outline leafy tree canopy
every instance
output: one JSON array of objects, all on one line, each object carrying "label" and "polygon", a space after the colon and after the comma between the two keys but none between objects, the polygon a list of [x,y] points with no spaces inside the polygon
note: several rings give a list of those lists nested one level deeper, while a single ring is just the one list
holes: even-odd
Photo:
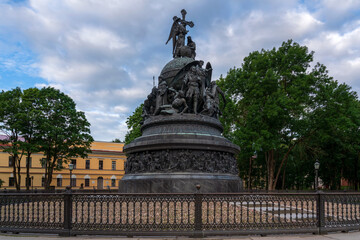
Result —
[{"label": "leafy tree canopy", "polygon": [[[266,185],[269,190],[273,190],[279,183],[278,179],[286,177],[285,170],[289,157],[300,144],[312,144],[310,140],[329,127],[324,121],[328,119],[340,128],[348,129],[349,125],[349,113],[340,116],[336,107],[332,113],[327,106],[331,102],[338,102],[340,106],[346,106],[346,99],[352,98],[351,103],[358,101],[347,85],[340,85],[329,76],[325,66],[318,63],[311,68],[314,52],[309,52],[307,46],[301,46],[290,39],[277,49],[256,51],[249,54],[240,68],[231,69],[226,77],[219,80],[218,84],[226,94],[228,102],[221,120],[225,130],[224,135],[241,147],[242,151],[239,158],[243,178],[248,179],[249,173],[248,169],[254,160],[263,171],[263,178],[266,178]],[[306,153],[311,155],[311,166],[320,153],[319,148],[325,146],[312,146],[312,151]],[[260,158],[251,158],[256,152]],[[299,161],[293,156],[290,161]],[[306,174],[313,172],[313,168],[308,170]],[[288,166],[295,166],[293,163]]]},{"label": "leafy tree canopy", "polygon": [[49,187],[52,179],[52,174],[54,169],[60,169],[63,163],[75,157],[86,157],[89,152],[91,152],[90,147],[93,140],[90,134],[90,124],[86,119],[84,112],[77,111],[75,102],[68,96],[56,89],[48,87],[40,90],[39,95],[39,100],[41,107],[41,116],[39,117],[38,124],[39,128],[37,134],[38,138],[42,140],[39,143],[39,149],[46,156],[45,187]]},{"label": "leafy tree canopy", "polygon": [[[32,88],[23,91],[19,88],[8,91],[4,91],[0,93],[0,128],[7,136],[6,140],[1,140],[8,145],[3,149],[13,157],[14,165],[13,170],[15,178],[15,185],[20,189],[20,163],[22,155],[27,155],[27,167],[28,165],[28,159],[33,152],[43,152],[46,160],[42,163],[45,167],[45,188],[49,188],[52,178],[53,169],[61,169],[62,163],[74,157],[86,157],[90,150],[90,146],[93,140],[90,134],[90,124],[86,119],[84,113],[76,110],[76,106],[73,100],[68,96],[56,89],[48,87],[40,89]],[[27,168],[27,174],[29,179],[28,166]]]},{"label": "leafy tree canopy", "polygon": [[126,123],[129,130],[125,136],[125,144],[128,144],[136,138],[141,136],[141,124],[143,120],[142,115],[143,104],[142,104],[136,108],[132,115],[130,115],[127,119]]}]

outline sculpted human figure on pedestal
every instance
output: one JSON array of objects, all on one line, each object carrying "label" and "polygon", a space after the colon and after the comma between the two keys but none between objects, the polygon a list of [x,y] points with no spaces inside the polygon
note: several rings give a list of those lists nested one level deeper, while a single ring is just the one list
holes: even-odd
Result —
[{"label": "sculpted human figure on pedestal", "polygon": [[178,113],[182,114],[188,110],[188,105],[187,105],[184,92],[181,90],[175,95],[175,99],[172,103],[173,110],[174,108],[177,114]]},{"label": "sculpted human figure on pedestal", "polygon": [[194,41],[193,43],[191,36],[188,36],[187,39],[187,45],[189,48],[191,52],[191,58],[195,59],[196,55],[196,45]]},{"label": "sculpted human figure on pedestal", "polygon": [[198,102],[200,94],[201,80],[197,73],[196,68],[195,66],[192,66],[189,72],[185,75],[184,82],[187,87],[186,96],[188,103],[192,104],[192,112],[196,114],[197,114]]},{"label": "sculpted human figure on pedestal", "polygon": [[202,60],[200,60],[198,65],[196,66],[196,70],[197,74],[200,78],[201,82],[201,95],[204,101],[205,101],[206,94],[205,96],[206,87],[207,88],[210,86],[211,76],[212,71],[211,64],[208,62],[205,70],[203,67],[204,61]]},{"label": "sculpted human figure on pedestal", "polygon": [[156,96],[157,88],[155,87],[154,86],[151,92],[147,97],[148,98],[144,101],[143,112],[142,116],[145,120],[146,119],[153,115],[155,111],[156,105]]},{"label": "sculpted human figure on pedestal", "polygon": [[181,52],[182,47],[184,47],[185,43],[185,35],[182,33],[180,33],[178,37],[176,42],[175,51],[173,57],[180,57],[181,55],[180,50]]},{"label": "sculpted human figure on pedestal", "polygon": [[176,92],[174,89],[170,88],[168,88],[167,83],[164,81],[162,81],[159,85],[157,90],[156,93],[156,106],[154,114],[155,115],[161,114],[160,113],[162,109],[161,107],[169,104],[172,100],[172,94],[175,94]]},{"label": "sculpted human figure on pedestal", "polygon": [[201,114],[210,116],[211,117],[220,118],[218,117],[222,114],[219,106],[220,105],[219,98],[219,93],[223,99],[223,100],[226,105],[226,101],[225,96],[221,89],[217,86],[215,81],[211,81],[210,85],[206,90],[206,99],[204,105],[204,109],[201,113]]}]

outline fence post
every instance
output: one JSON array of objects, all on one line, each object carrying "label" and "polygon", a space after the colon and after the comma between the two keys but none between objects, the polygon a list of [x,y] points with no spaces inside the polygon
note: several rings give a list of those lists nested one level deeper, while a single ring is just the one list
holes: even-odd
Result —
[{"label": "fence post", "polygon": [[64,232],[61,234],[59,235],[63,236],[68,237],[71,235],[70,233],[72,226],[72,196],[71,187],[67,186],[66,188],[66,192],[64,194]]},{"label": "fence post", "polygon": [[325,205],[323,193],[322,191],[317,191],[317,211],[318,229],[318,234],[325,234],[327,233],[324,228],[325,226]]},{"label": "fence post", "polygon": [[202,228],[202,199],[203,197],[201,193],[200,192],[200,184],[196,185],[197,191],[195,194],[195,228],[194,237],[203,237]]}]

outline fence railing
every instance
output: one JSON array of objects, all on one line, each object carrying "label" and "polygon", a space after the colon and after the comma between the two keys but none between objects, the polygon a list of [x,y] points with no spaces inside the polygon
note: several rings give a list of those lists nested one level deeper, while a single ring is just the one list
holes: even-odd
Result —
[{"label": "fence railing", "polygon": [[297,233],[301,232],[322,233],[332,231],[346,231],[360,229],[360,193],[247,193],[225,194],[133,194],[111,193],[38,193],[34,194],[14,193],[0,194],[0,232],[33,232],[56,233],[65,236],[84,234],[109,234],[130,236],[141,235],[178,235],[197,236],[259,234],[263,235],[277,233]]}]

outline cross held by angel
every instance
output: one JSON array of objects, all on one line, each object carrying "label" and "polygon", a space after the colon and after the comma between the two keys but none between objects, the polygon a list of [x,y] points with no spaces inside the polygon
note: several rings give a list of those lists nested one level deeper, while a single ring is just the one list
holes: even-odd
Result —
[{"label": "cross held by angel", "polygon": [[185,18],[187,13],[185,9],[181,9],[182,18],[180,18],[176,16],[173,17],[173,23],[170,32],[169,37],[166,43],[167,44],[172,38],[173,46],[173,57],[183,57],[181,56],[195,57],[195,43],[191,40],[191,36],[190,38],[191,42],[191,46],[185,46],[185,37],[188,32],[188,30],[186,30],[186,26],[190,26],[192,28],[195,24],[191,21],[186,21]]}]

